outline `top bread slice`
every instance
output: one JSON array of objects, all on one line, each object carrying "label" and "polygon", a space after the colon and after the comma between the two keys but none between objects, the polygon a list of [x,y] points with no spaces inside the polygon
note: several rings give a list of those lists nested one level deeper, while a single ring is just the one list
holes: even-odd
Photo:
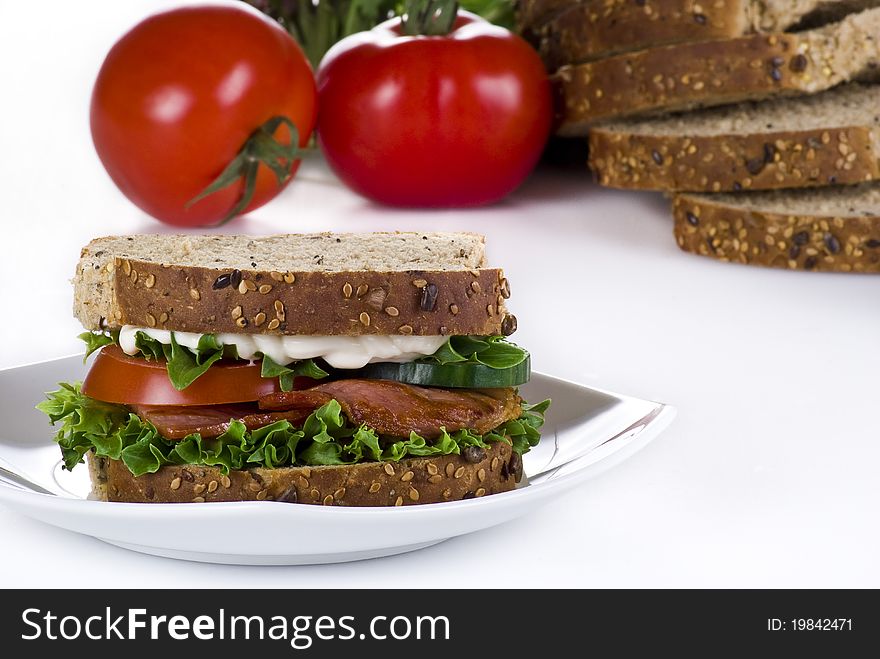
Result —
[{"label": "top bread slice", "polygon": [[542,25],[531,29],[538,34],[539,49],[549,70],[554,71],[562,65],[579,63],[646,48],[679,43],[730,38],[756,33],[784,32],[791,28],[838,20],[848,13],[880,5],[879,0],[647,0],[643,2],[598,0],[585,0],[549,17]]},{"label": "top bread slice", "polygon": [[851,83],[816,95],[724,107],[654,119],[620,121],[595,127],[590,134],[589,145],[590,166],[600,184],[610,187],[653,190],[726,191],[808,187],[856,183],[880,178],[880,86]]},{"label": "top bread slice", "polygon": [[95,330],[129,325],[202,333],[236,332],[256,334],[305,335],[487,335],[510,334],[515,327],[515,319],[507,314],[504,302],[510,291],[501,269],[485,268],[484,237],[471,233],[393,233],[339,234],[321,233],[257,237],[238,235],[138,235],[97,238],[83,248],[74,279],[74,313],[86,329]]},{"label": "top bread slice", "polygon": [[585,135],[590,126],[602,121],[626,116],[646,116],[752,100],[816,93],[850,80],[874,80],[880,75],[880,7],[848,16],[840,22],[798,33],[776,33],[652,48],[578,65],[563,67],[553,76],[559,99],[558,134],[569,136]]}]

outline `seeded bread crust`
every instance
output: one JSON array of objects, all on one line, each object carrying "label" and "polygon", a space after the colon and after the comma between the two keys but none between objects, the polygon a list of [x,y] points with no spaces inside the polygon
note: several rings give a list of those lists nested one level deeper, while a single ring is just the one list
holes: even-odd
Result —
[{"label": "seeded bread crust", "polygon": [[[679,247],[686,252],[711,257],[722,261],[789,269],[826,272],[880,273],[880,216],[875,199],[867,208],[865,199],[859,199],[861,189],[872,190],[875,197],[880,195],[875,183],[848,189],[828,188],[812,191],[779,192],[780,200],[770,205],[763,203],[769,193],[760,193],[756,196],[746,193],[726,195],[676,194],[673,200],[674,234]],[[792,199],[797,200],[803,194],[812,195],[795,206]],[[844,192],[853,194],[851,199],[836,201]]]},{"label": "seeded bread crust", "polygon": [[656,0],[641,3],[630,0],[588,0],[559,12],[537,29],[539,36],[539,51],[549,71],[554,71],[566,64],[580,63],[648,47],[684,42],[735,37],[748,33],[751,25],[748,14],[751,3],[747,0],[720,2],[700,0]]},{"label": "seeded bread crust", "polygon": [[599,128],[591,132],[589,140],[589,165],[600,185],[616,188],[673,191],[723,191],[775,189],[858,183],[880,178],[880,155],[877,151],[875,128],[868,126],[851,126],[829,129],[811,129],[799,131],[774,131],[754,134],[684,135],[680,136],[633,134],[605,131]]},{"label": "seeded bread crust", "polygon": [[757,35],[652,48],[578,65],[563,66],[553,77],[558,100],[558,134],[568,136],[585,135],[592,124],[617,117],[642,116],[790,95],[815,93],[853,79],[877,79],[880,48],[876,35],[880,28],[879,8],[864,11],[825,27],[794,34]]},{"label": "seeded bread crust", "polygon": [[521,473],[521,460],[506,442],[497,442],[484,449],[484,457],[473,463],[458,455],[406,459],[399,462],[374,462],[348,466],[292,467],[274,469],[260,468],[230,472],[227,477],[216,467],[190,465],[161,467],[156,473],[134,477],[122,461],[96,457],[90,452],[87,457],[93,488],[93,498],[105,501],[141,503],[189,503],[245,501],[267,501],[344,506],[392,506],[424,504],[478,497],[513,490]]},{"label": "seeded bread crust", "polygon": [[646,0],[639,2],[631,0],[584,0],[544,19],[544,23],[535,29],[539,35],[539,49],[550,72],[563,65],[584,62],[642,49],[678,43],[739,37],[753,33],[782,32],[804,21],[816,25],[839,19],[847,13],[878,5],[877,0],[724,0]]},{"label": "seeded bread crust", "polygon": [[75,291],[74,313],[85,328],[93,330],[130,325],[180,331],[213,333],[226,332],[286,335],[336,335],[393,334],[409,335],[510,334],[515,327],[515,319],[506,312],[505,301],[510,289],[501,269],[473,268],[469,269],[376,271],[285,271],[207,267],[128,258],[109,248],[105,239],[98,239],[84,248],[74,281]]},{"label": "seeded bread crust", "polygon": [[516,4],[516,20],[518,28],[522,31],[529,31],[542,25],[549,19],[570,7],[577,4],[578,0],[518,0]]}]

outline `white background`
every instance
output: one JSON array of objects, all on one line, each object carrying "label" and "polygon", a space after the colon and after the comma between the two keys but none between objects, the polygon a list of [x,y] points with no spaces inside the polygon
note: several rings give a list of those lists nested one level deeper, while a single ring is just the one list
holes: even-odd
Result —
[{"label": "white background", "polygon": [[[877,380],[880,369],[880,278],[783,272],[721,264],[677,251],[665,202],[660,196],[604,191],[590,185],[587,172],[540,171],[506,202],[488,209],[450,212],[394,211],[373,206],[341,187],[316,158],[306,164],[282,197],[224,230],[254,233],[330,230],[474,230],[487,234],[491,262],[505,268],[514,290],[510,305],[520,320],[516,340],[531,350],[535,368],[594,386],[674,404],[680,415],[668,431],[631,460],[524,519],[407,555],[358,563],[316,567],[254,568],[205,565],[143,556],[40,524],[0,507],[0,587],[85,586],[411,587],[869,587],[880,587],[878,508],[880,497]],[[93,152],[87,125],[90,87],[104,55],[118,36],[162,2],[0,2],[0,207],[4,252],[0,262],[0,369],[80,351],[69,282],[81,246],[97,235],[163,230],[118,194]]]}]

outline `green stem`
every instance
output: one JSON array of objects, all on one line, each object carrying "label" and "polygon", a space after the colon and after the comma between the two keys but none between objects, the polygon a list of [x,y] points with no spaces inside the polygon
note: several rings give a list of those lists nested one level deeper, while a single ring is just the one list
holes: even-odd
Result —
[{"label": "green stem", "polygon": [[[187,208],[210,195],[244,179],[244,190],[238,202],[218,224],[222,225],[242,213],[253,199],[259,165],[264,163],[275,175],[280,187],[292,174],[294,165],[301,156],[298,128],[288,117],[276,116],[266,121],[250,136],[237,155],[214,181],[186,204]],[[290,134],[290,144],[284,144],[275,138],[274,133],[283,124],[287,126]]]},{"label": "green stem", "polygon": [[459,6],[458,0],[406,0],[404,5],[405,11],[401,25],[403,34],[409,36],[423,35],[432,36],[440,36],[447,35],[451,30],[456,18]]}]

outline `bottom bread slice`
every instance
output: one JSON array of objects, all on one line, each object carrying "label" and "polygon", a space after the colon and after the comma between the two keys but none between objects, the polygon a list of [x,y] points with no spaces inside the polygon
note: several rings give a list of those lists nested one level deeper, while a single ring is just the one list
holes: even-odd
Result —
[{"label": "bottom bread slice", "polygon": [[810,271],[880,273],[880,183],[867,183],[859,185],[762,192],[746,192],[726,194],[678,193],[673,198],[674,232],[678,245],[685,251],[731,262]]},{"label": "bottom bread slice", "polygon": [[433,503],[478,497],[512,490],[522,475],[522,460],[506,442],[494,442],[486,448],[468,447],[459,455],[409,458],[396,462],[369,462],[352,465],[270,468],[260,467],[223,474],[219,468],[202,465],[164,466],[154,473],[135,477],[121,461],[87,454],[94,498],[105,501],[147,503],[263,501],[349,506],[394,506]]}]

